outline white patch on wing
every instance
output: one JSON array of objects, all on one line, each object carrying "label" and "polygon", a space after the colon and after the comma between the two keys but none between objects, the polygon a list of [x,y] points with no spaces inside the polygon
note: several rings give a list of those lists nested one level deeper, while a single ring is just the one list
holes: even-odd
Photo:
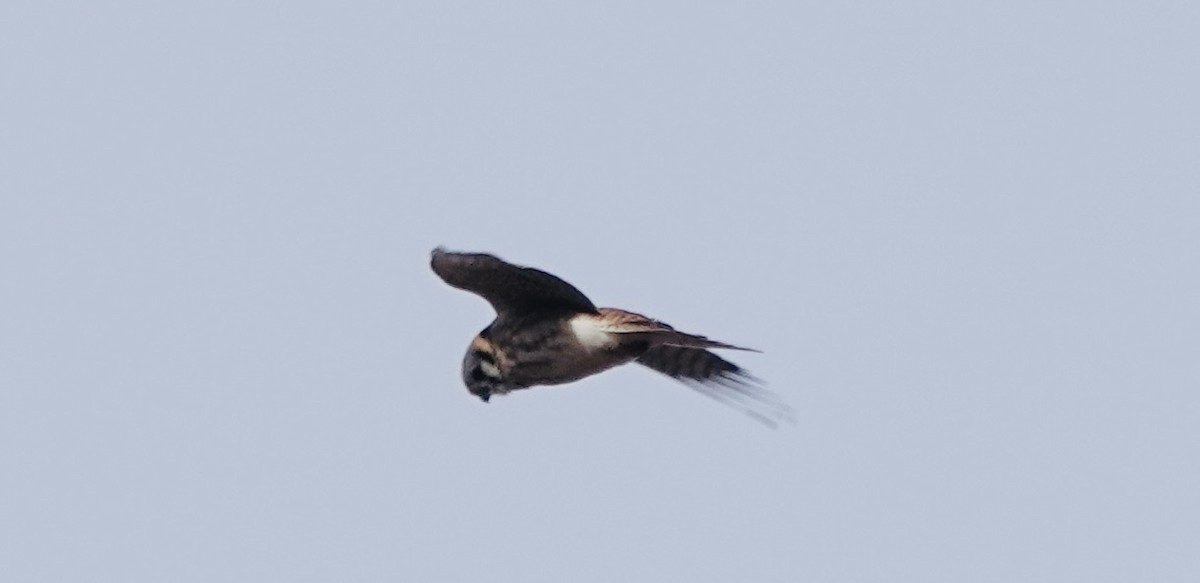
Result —
[{"label": "white patch on wing", "polygon": [[590,350],[603,349],[611,347],[617,343],[616,339],[605,329],[605,325],[596,317],[590,314],[581,314],[576,316],[569,321],[570,327],[577,340],[584,346]]}]

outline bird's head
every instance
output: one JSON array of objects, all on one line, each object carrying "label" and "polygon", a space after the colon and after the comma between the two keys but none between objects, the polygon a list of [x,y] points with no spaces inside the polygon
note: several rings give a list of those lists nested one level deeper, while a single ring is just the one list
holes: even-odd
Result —
[{"label": "bird's head", "polygon": [[472,342],[465,355],[462,366],[462,375],[464,383],[470,392],[485,402],[494,394],[502,394],[508,392],[509,388],[504,381],[498,355],[492,343],[481,337],[476,337]]}]

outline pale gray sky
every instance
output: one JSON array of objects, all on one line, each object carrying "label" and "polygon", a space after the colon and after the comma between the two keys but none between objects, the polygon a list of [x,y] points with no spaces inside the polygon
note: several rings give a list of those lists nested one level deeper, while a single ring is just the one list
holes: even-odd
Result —
[{"label": "pale gray sky", "polygon": [[[0,579],[13,582],[414,581],[996,581],[1200,581],[1200,106],[1200,6],[1193,2],[639,3],[476,2],[100,3],[6,2],[0,16]],[[598,302],[654,315],[681,328],[765,351],[734,356],[797,408],[797,425],[774,432],[652,372],[627,366],[566,387],[531,390],[482,404],[464,390],[457,369],[469,339],[493,317],[484,301],[444,286],[428,269],[428,251],[436,245],[489,252],[562,275]]]}]

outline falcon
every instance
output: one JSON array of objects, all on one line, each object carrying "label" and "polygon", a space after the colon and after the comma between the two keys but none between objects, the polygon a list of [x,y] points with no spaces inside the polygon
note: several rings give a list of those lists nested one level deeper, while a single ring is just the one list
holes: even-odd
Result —
[{"label": "falcon", "polygon": [[772,425],[791,416],[790,408],[761,386],[760,382],[742,368],[713,353],[712,349],[759,352],[677,330],[662,322],[627,310],[597,307],[573,285],[545,271],[511,264],[491,254],[450,252],[439,246],[431,252],[431,268],[447,285],[479,295],[493,306],[497,317],[472,340],[462,363],[461,376],[469,392],[487,403],[492,396],[541,385],[557,385],[572,382],[632,361],[682,382],[708,396]]}]

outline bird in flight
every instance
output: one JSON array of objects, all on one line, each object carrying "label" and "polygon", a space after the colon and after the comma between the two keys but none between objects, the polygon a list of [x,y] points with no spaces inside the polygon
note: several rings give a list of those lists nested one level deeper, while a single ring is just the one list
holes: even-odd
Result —
[{"label": "bird in flight", "polygon": [[497,317],[472,340],[462,363],[462,378],[470,393],[487,402],[492,396],[540,385],[558,385],[578,380],[632,361],[678,380],[704,394],[770,425],[791,418],[791,409],[742,368],[713,353],[711,349],[757,351],[682,332],[666,324],[634,312],[613,308],[598,308],[577,288],[550,273],[509,263],[489,254],[451,252],[439,247],[431,252],[431,269],[448,285],[479,295],[493,306]]}]

